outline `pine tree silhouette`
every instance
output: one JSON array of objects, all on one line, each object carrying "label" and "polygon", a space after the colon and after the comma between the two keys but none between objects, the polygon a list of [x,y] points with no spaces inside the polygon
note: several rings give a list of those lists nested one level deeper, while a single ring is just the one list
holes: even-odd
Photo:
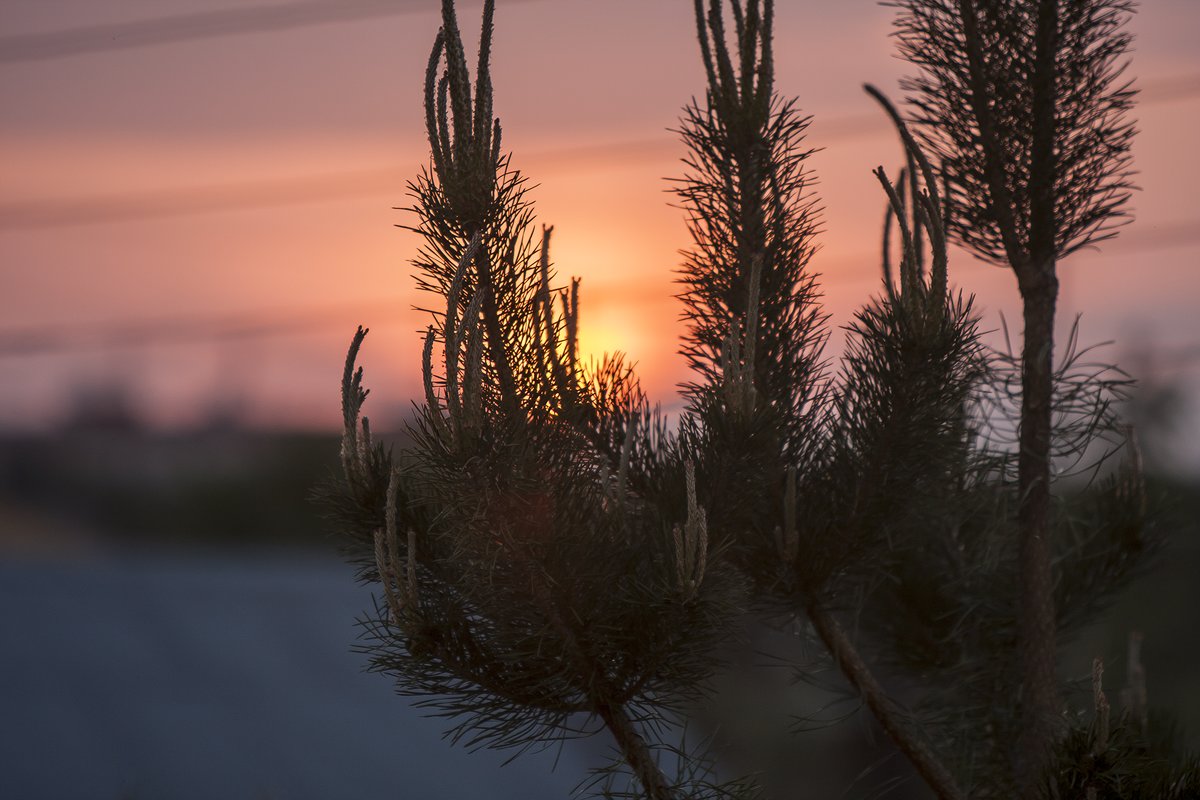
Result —
[{"label": "pine tree silhouette", "polygon": [[[1117,372],[1087,365],[1073,337],[1057,367],[1052,362],[1055,264],[1075,249],[1108,236],[1128,197],[1131,89],[1117,82],[1127,4],[1110,0],[900,1],[899,47],[921,70],[909,83],[914,131],[882,94],[868,87],[901,138],[907,162],[895,179],[876,169],[886,207],[881,291],[856,314],[837,368],[823,355],[828,329],[812,264],[820,224],[803,115],[775,90],[771,0],[694,0],[707,92],[683,110],[684,176],[674,184],[693,238],[679,275],[686,326],[683,350],[693,372],[679,426],[672,430],[618,355],[585,366],[578,351],[580,282],[559,286],[550,258],[551,228],[538,230],[525,179],[504,150],[489,74],[494,0],[485,1],[477,64],[471,75],[452,0],[446,0],[424,83],[431,165],[410,184],[420,286],[438,299],[422,349],[424,396],[406,448],[395,453],[372,440],[358,359],[364,328],[353,338],[343,378],[343,479],[324,493],[362,580],[380,587],[360,648],[399,688],[453,722],[452,738],[467,745],[522,749],[606,729],[621,758],[598,773],[595,789],[606,796],[677,798],[758,796],[752,780],[722,781],[707,750],[681,736],[689,706],[704,700],[718,649],[748,612],[805,623],[894,743],[938,797],[1189,797],[1200,774],[1137,701],[1113,724],[1098,670],[1089,713],[1067,714],[1056,672],[1055,642],[1092,618],[1160,541],[1148,519],[1135,449],[1122,468],[1068,494],[1051,467],[1066,460],[1097,471],[1092,452],[1115,453],[1126,435],[1111,407],[1127,381]],[[952,288],[948,246],[951,240],[1015,269],[1027,309],[1023,357],[994,352],[981,344],[974,299]],[[896,675],[922,690],[904,703],[887,686]]]}]

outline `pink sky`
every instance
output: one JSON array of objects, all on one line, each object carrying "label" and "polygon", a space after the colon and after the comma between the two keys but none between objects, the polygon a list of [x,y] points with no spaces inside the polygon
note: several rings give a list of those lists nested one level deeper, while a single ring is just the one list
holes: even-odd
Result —
[{"label": "pink sky", "polygon": [[[6,340],[31,326],[59,334],[87,326],[257,315],[270,323],[302,316],[308,326],[272,337],[148,342],[140,347],[66,349],[0,357],[0,427],[46,427],[59,419],[79,388],[118,380],[132,382],[144,412],[159,425],[189,424],[223,397],[259,424],[333,427],[338,417],[336,385],[346,343],[358,321],[373,328],[363,356],[377,417],[402,412],[418,378],[418,301],[408,265],[417,238],[391,226],[412,220],[391,207],[406,204],[404,185],[426,159],[420,101],[423,68],[438,21],[433,0],[395,0],[388,15],[376,0],[345,0],[340,8],[363,11],[363,19],[2,63],[0,137],[5,157],[0,179],[0,333]],[[555,225],[554,256],[561,277],[583,276],[583,342],[589,350],[621,349],[636,359],[652,396],[669,406],[683,377],[673,274],[687,240],[680,211],[670,207],[665,178],[679,175],[682,149],[671,132],[684,102],[704,88],[689,0],[499,0],[494,65],[498,110],[515,163],[533,179],[541,221]],[[1200,154],[1189,143],[1200,126],[1200,5],[1193,0],[1148,0],[1131,25],[1137,37],[1132,72],[1146,89],[1135,152],[1139,191],[1125,240],[1063,264],[1062,320],[1084,311],[1084,341],[1117,340],[1116,359],[1136,342],[1152,344],[1168,369],[1194,383],[1200,370],[1200,272]],[[826,228],[816,260],[835,326],[878,287],[878,231],[883,205],[871,168],[899,161],[895,137],[859,86],[868,80],[893,94],[906,65],[894,57],[888,34],[893,11],[866,0],[839,3],[777,0],[777,87],[815,117],[809,135]],[[212,10],[198,0],[0,1],[5,36],[13,37]],[[1012,275],[957,255],[951,278],[979,295],[989,329],[1019,317]],[[474,31],[479,3],[462,2],[463,29]],[[248,9],[281,4],[229,1]]]}]

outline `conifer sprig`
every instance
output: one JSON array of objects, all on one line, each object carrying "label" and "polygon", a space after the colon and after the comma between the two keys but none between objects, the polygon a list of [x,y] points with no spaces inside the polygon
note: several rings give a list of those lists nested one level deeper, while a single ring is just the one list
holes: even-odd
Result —
[{"label": "conifer sprig", "polygon": [[[366,331],[354,335],[343,375],[342,480],[326,494],[362,580],[379,587],[360,645],[373,668],[451,724],[450,736],[470,747],[530,748],[607,729],[620,756],[593,787],[605,795],[658,799],[755,797],[752,782],[720,782],[712,758],[677,732],[688,705],[702,699],[733,621],[753,608],[806,620],[863,703],[939,798],[1013,798],[1021,789],[1098,792],[1119,784],[1181,797],[1195,785],[1196,766],[1150,740],[1162,730],[1147,713],[1140,661],[1131,670],[1130,713],[1116,721],[1097,698],[1094,726],[1070,716],[1071,731],[1044,750],[1046,771],[1030,771],[1030,689],[1046,661],[1013,663],[1027,641],[1030,608],[1062,636],[1085,625],[1156,547],[1137,452],[1110,478],[1096,472],[1127,435],[1112,411],[1125,377],[1084,360],[1073,335],[1058,369],[1051,360],[1057,258],[1110,234],[1128,196],[1128,88],[1117,81],[1127,3],[1116,0],[902,0],[901,48],[925,70],[912,84],[919,126],[915,133],[880,92],[867,87],[897,128],[905,159],[898,174],[875,170],[885,201],[881,287],[850,322],[842,364],[827,374],[821,351],[827,335],[811,261],[820,218],[807,165],[806,118],[775,93],[772,0],[694,0],[707,91],[684,110],[685,176],[676,186],[693,238],[680,275],[687,332],[683,350],[694,372],[678,432],[671,431],[620,354],[581,365],[579,281],[557,286],[549,227],[537,228],[526,181],[503,150],[489,75],[495,0],[485,0],[477,66],[471,75],[452,0],[442,0],[442,21],[424,79],[430,165],[409,185],[419,238],[417,283],[434,297],[422,349],[423,399],[408,429],[410,443],[396,453],[372,438],[359,359]],[[1027,304],[1025,353],[1019,358],[982,347],[974,301],[951,287],[949,239],[1014,266]],[[1052,460],[1086,456],[1093,480],[1051,499]],[[1012,589],[1031,575],[1042,581],[1040,606]],[[921,691],[901,697],[890,688],[895,674]],[[1029,531],[1046,551],[1028,559]]]},{"label": "conifer sprig", "polygon": [[1020,645],[1024,682],[1020,756],[1017,763],[1021,794],[1031,800],[1059,730],[1063,707],[1056,676],[1056,618],[1051,543],[1055,501],[1052,488],[1054,374],[1053,365],[1054,326],[1058,289],[1057,262],[1084,245],[1110,238],[1123,218],[1131,187],[1130,147],[1135,127],[1125,118],[1135,93],[1121,77],[1130,36],[1122,29],[1133,7],[1129,0],[1014,0],[996,3],[967,0],[898,0],[897,36],[902,54],[919,68],[906,84],[923,139],[935,154],[951,201],[950,229],[954,237],[982,258],[1013,268],[1024,305],[1020,439],[1018,448]]},{"label": "conifer sprig", "polygon": [[680,133],[689,152],[684,161],[688,173],[675,189],[686,211],[693,244],[686,254],[680,278],[688,330],[683,351],[698,378],[686,387],[694,402],[704,404],[716,388],[738,379],[739,369],[751,378],[759,404],[784,420],[784,442],[789,455],[797,455],[807,442],[803,433],[819,387],[825,316],[816,304],[817,290],[809,265],[819,224],[819,210],[812,194],[813,178],[805,163],[812,151],[802,145],[809,120],[798,113],[794,101],[780,99],[774,92],[773,32],[774,4],[769,0],[735,0],[730,3],[734,27],[727,33],[724,0],[696,0],[695,12],[703,58],[709,80],[704,101],[686,106]]},{"label": "conifer sprig", "polygon": [[[980,257],[1005,265],[1029,262],[1048,251],[1060,260],[1080,248],[1112,237],[1125,217],[1132,187],[1131,148],[1135,127],[1127,117],[1137,93],[1124,75],[1131,36],[1124,28],[1134,4],[1126,0],[1072,0],[993,3],[964,0],[898,0],[897,39],[901,55],[920,69],[905,83],[920,138],[935,156],[947,187],[954,235]],[[1035,240],[1034,197],[1044,179],[1049,181],[1049,237],[1043,246]],[[1048,92],[1052,110],[1049,129],[1033,125],[1035,95]],[[1038,60],[1052,57],[1056,65],[1048,86],[1035,87],[1030,79],[1039,72]],[[1051,13],[1050,41],[1040,45],[1054,54],[1040,54],[1038,14]],[[1051,138],[1052,162],[1043,166],[1036,163],[1039,135]]]},{"label": "conifer sprig", "polygon": [[[730,1],[734,47],[727,46],[724,2],[695,6],[702,54],[709,82],[705,104],[688,106],[683,127],[689,174],[679,188],[695,245],[687,254],[682,278],[688,330],[685,351],[696,375],[683,436],[703,458],[697,468],[714,508],[708,526],[731,545],[731,556],[765,595],[810,618],[837,665],[928,782],[945,798],[961,797],[956,782],[883,689],[831,612],[839,584],[851,571],[876,569],[889,530],[886,519],[900,509],[926,510],[915,490],[946,476],[945,460],[956,458],[967,396],[980,378],[978,344],[969,302],[949,303],[943,216],[931,167],[896,116],[910,163],[922,165],[927,191],[919,192],[915,165],[911,201],[902,200],[882,170],[877,172],[902,231],[901,285],[862,313],[844,378],[831,390],[820,373],[824,316],[816,306],[816,282],[807,268],[817,224],[802,138],[807,122],[773,93],[772,3]],[[931,274],[922,273],[926,240],[933,249]]]},{"label": "conifer sprig", "polygon": [[647,798],[665,800],[690,793],[665,778],[655,759],[656,736],[679,704],[702,693],[717,647],[740,603],[741,581],[716,555],[704,533],[703,515],[685,477],[684,457],[646,402],[631,370],[615,357],[585,371],[578,350],[578,281],[558,290],[550,257],[550,228],[537,237],[526,183],[500,149],[500,124],[493,120],[489,59],[494,1],[485,2],[478,67],[471,81],[452,1],[447,0],[426,76],[426,112],[432,166],[410,185],[422,243],[416,261],[419,286],[440,298],[422,348],[424,401],[409,431],[413,444],[395,455],[370,441],[369,424],[360,417],[366,394],[357,360],[366,331],[360,329],[350,348],[343,385],[345,480],[333,504],[352,541],[361,577],[382,589],[375,612],[364,621],[363,649],[375,669],[395,677],[398,689],[454,721],[453,738],[470,746],[527,747],[606,728]]}]

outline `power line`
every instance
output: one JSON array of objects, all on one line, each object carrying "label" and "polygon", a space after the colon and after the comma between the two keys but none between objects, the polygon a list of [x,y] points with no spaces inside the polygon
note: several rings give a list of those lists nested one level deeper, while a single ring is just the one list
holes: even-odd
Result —
[{"label": "power line", "polygon": [[1104,242],[1101,246],[1103,250],[1144,251],[1180,247],[1187,247],[1200,244],[1200,219],[1189,220],[1153,225],[1145,228],[1139,227],[1123,232],[1113,240]]},{"label": "power line", "polygon": [[436,0],[297,0],[286,4],[245,7],[232,7],[119,23],[84,26],[47,32],[0,37],[0,63],[12,63],[51,60],[74,56],[195,40],[291,29],[326,24],[347,22],[437,10]]},{"label": "power line", "polygon": [[[164,189],[122,194],[0,202],[0,231],[66,227],[182,216],[194,214],[295,205],[353,197],[402,193],[411,167],[396,165],[277,179]],[[665,137],[641,137],[607,142],[528,150],[528,160],[576,162],[614,157],[630,160],[649,153],[661,154],[676,146],[675,140]],[[830,120],[831,125],[857,124],[871,118],[856,115]]]},{"label": "power line", "polygon": [[[0,202],[0,231],[68,227],[183,216],[194,214],[288,206],[346,198],[403,193],[407,174],[411,173],[411,167],[397,165],[260,181],[252,181],[117,194],[21,201]],[[618,156],[627,159],[675,145],[671,139],[646,137],[612,142],[536,150],[529,153],[530,159],[551,160],[581,160]]]},{"label": "power line", "polygon": [[[227,341],[299,334],[335,325],[342,325],[409,307],[409,300],[394,298],[295,310],[267,310],[228,314],[199,315],[181,319],[177,317],[68,326],[35,325],[0,329],[0,358],[45,355],[86,350],[130,348],[167,344],[183,344],[200,341]],[[1104,244],[1105,251],[1117,249],[1127,252],[1138,252],[1173,246],[1185,246],[1200,243],[1200,223],[1200,219],[1156,225],[1145,231],[1134,229]],[[874,256],[862,254],[837,259],[839,263],[870,263]],[[820,280],[826,285],[839,282],[832,274],[823,273]],[[1200,346],[1187,351],[1187,359],[1200,358]]]},{"label": "power line", "polygon": [[245,182],[155,190],[137,193],[15,202],[0,202],[0,230],[53,228],[183,216],[224,211],[276,207],[395,192],[403,185],[403,169],[396,167],[366,169],[263,181]]},{"label": "power line", "polygon": [[123,348],[208,341],[254,339],[307,332],[336,324],[344,325],[351,320],[408,307],[408,302],[399,298],[287,311],[263,311],[234,314],[200,315],[184,318],[145,319],[141,321],[67,326],[40,325],[16,327],[0,331],[0,356],[34,356],[82,350]]},{"label": "power line", "polygon": [[1143,84],[1134,84],[1139,88],[1138,103],[1143,104],[1153,104],[1186,99],[1200,95],[1200,74],[1184,74],[1147,81]]},{"label": "power line", "polygon": [[[183,216],[191,214],[287,206],[354,197],[401,193],[409,169],[397,166],[325,173],[272,180],[164,189],[136,193],[0,202],[0,231],[53,228]],[[579,161],[617,157],[627,160],[651,153],[658,155],[673,141],[660,137],[643,137],[623,140],[528,151],[529,160]],[[826,143],[884,130],[877,115],[851,114],[813,120]],[[1144,90],[1145,104],[1168,103],[1200,95],[1200,74],[1169,77],[1146,82]]]}]

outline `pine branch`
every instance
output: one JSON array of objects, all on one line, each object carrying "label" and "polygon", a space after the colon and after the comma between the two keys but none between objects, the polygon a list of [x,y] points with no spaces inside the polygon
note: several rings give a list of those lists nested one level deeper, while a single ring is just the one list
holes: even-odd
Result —
[{"label": "pine branch", "polygon": [[1062,707],[1055,676],[1056,630],[1051,553],[1053,501],[1051,479],[1054,320],[1058,288],[1057,261],[1087,243],[1107,239],[1129,196],[1129,149],[1133,128],[1121,118],[1131,103],[1132,91],[1115,83],[1122,69],[1116,62],[1128,47],[1129,36],[1119,31],[1131,8],[1124,0],[1028,0],[1006,4],[977,4],[972,0],[902,0],[899,33],[902,53],[922,70],[907,82],[925,139],[938,156],[956,200],[955,237],[984,258],[1007,263],[1015,272],[1024,304],[1021,411],[1018,463],[1021,654],[1024,681],[1021,755],[1018,765],[1023,796],[1031,797],[1054,738]]},{"label": "pine branch", "polygon": [[930,787],[943,800],[961,800],[965,797],[954,778],[914,728],[906,721],[906,715],[878,682],[834,616],[818,605],[810,604],[806,609],[808,618],[843,674],[859,693],[885,732],[905,755]]},{"label": "pine branch", "polygon": [[[757,2],[744,10],[733,2],[736,54],[727,52],[721,2],[713,0],[706,11],[696,3],[701,49],[709,79],[706,107],[690,107],[682,135],[693,153],[686,163],[693,172],[681,189],[695,244],[684,270],[691,365],[703,380],[690,385],[692,434],[684,436],[701,451],[706,488],[714,501],[713,529],[734,542],[731,554],[765,593],[800,593],[838,664],[903,751],[942,797],[961,797],[952,777],[897,713],[856,650],[822,606],[833,579],[867,549],[878,522],[871,516],[888,503],[864,504],[864,494],[894,498],[878,488],[913,475],[887,459],[905,446],[874,433],[897,425],[908,434],[902,441],[920,443],[931,431],[891,405],[892,397],[927,412],[937,427],[947,406],[911,390],[925,387],[941,399],[943,374],[935,369],[914,378],[913,367],[928,362],[928,354],[905,360],[876,382],[846,382],[854,399],[834,400],[837,413],[823,436],[805,404],[816,402],[820,315],[811,310],[816,287],[803,271],[810,249],[812,204],[800,195],[803,123],[790,122],[792,105],[758,93],[756,86],[770,86],[770,41],[755,39]],[[931,167],[897,118],[913,166],[912,225],[906,218],[902,200],[881,170],[878,174],[902,229],[902,291],[875,316],[864,316],[867,340],[915,344],[917,349],[936,342],[942,329],[953,339],[973,325],[969,313],[947,314],[946,258],[941,209]],[[844,503],[828,493],[806,499],[827,507],[834,531],[819,537],[797,531],[796,468],[805,467],[805,480],[825,484],[819,472],[836,466],[828,452],[845,453],[844,465],[854,472],[864,463],[875,478],[852,479],[854,499]],[[922,269],[926,232],[935,252],[932,285],[925,284]],[[786,472],[783,520],[778,521],[778,476]],[[889,397],[877,405],[857,401],[867,395],[874,386]],[[928,193],[917,192],[916,162],[922,163]],[[792,192],[774,192],[779,174],[788,174]],[[953,371],[971,359],[967,356],[957,352],[946,362]],[[787,228],[798,228],[806,239],[772,238]],[[844,436],[845,425],[871,427],[870,434]],[[806,453],[807,447],[827,451],[819,460]],[[773,9],[768,2],[763,18],[768,31]],[[834,476],[835,493],[847,485]],[[769,213],[780,228],[764,224]],[[774,525],[774,537],[760,536]],[[871,361],[860,378],[878,363]]]},{"label": "pine branch", "polygon": [[432,166],[410,184],[419,237],[418,285],[441,301],[425,334],[421,361],[425,400],[409,430],[412,445],[393,457],[372,443],[362,408],[366,395],[356,362],[365,331],[359,330],[350,349],[343,383],[345,479],[334,500],[362,579],[383,589],[374,614],[365,619],[363,647],[374,669],[394,677],[400,690],[456,722],[450,736],[471,746],[526,747],[556,740],[598,722],[609,730],[646,793],[655,800],[681,797],[686,787],[673,785],[661,774],[645,737],[671,708],[702,693],[704,678],[713,670],[715,645],[741,606],[741,579],[724,563],[710,564],[708,539],[695,527],[703,512],[682,485],[683,463],[657,414],[651,413],[632,372],[613,359],[590,371],[578,364],[579,281],[558,290],[550,257],[550,228],[537,237],[525,180],[500,150],[500,127],[493,115],[489,63],[494,0],[485,2],[478,67],[470,75],[452,0],[443,0],[442,25],[427,68],[425,102]]},{"label": "pine branch", "polygon": [[684,162],[688,172],[675,189],[687,213],[693,246],[686,254],[680,280],[688,328],[683,351],[698,379],[685,387],[695,409],[714,402],[727,380],[738,380],[734,372],[744,371],[755,387],[757,409],[770,409],[782,419],[783,444],[790,457],[800,460],[810,443],[811,414],[820,390],[826,316],[816,307],[817,289],[808,265],[814,249],[812,240],[819,227],[819,211],[811,192],[813,181],[805,162],[811,153],[802,140],[809,121],[797,113],[794,101],[781,100],[773,91],[773,2],[747,2],[742,21],[735,24],[732,50],[726,36],[723,0],[697,1],[695,10],[701,50],[710,79],[704,102],[686,107],[680,133],[689,152]]},{"label": "pine branch", "polygon": [[[360,578],[382,592],[363,624],[362,652],[405,693],[453,722],[450,737],[471,747],[528,747],[606,728],[632,776],[629,795],[660,800],[749,796],[748,783],[715,784],[707,756],[665,743],[681,704],[704,696],[716,649],[748,602],[807,615],[838,667],[921,777],[941,798],[1030,796],[1049,785],[1078,794],[1130,773],[1150,792],[1185,792],[1197,770],[1173,757],[1126,752],[1126,734],[1097,699],[1096,733],[1054,741],[1054,638],[1085,623],[1138,569],[1160,540],[1149,523],[1136,448],[1124,472],[1065,497],[1052,494],[1052,458],[1068,473],[1094,474],[1125,435],[1111,409],[1126,385],[1124,376],[1083,360],[1073,332],[1057,370],[1052,361],[1058,262],[1080,246],[1110,237],[1127,201],[1130,88],[1119,83],[1125,0],[901,0],[900,49],[922,69],[908,85],[917,114],[914,132],[880,91],[866,87],[895,124],[905,152],[898,178],[874,170],[886,199],[881,293],[854,315],[839,372],[827,376],[821,352],[827,335],[810,260],[819,223],[804,139],[808,121],[774,92],[772,0],[694,0],[707,92],[683,111],[686,175],[677,186],[694,242],[681,271],[687,333],[683,351],[695,373],[677,433],[671,432],[620,355],[580,365],[578,280],[556,287],[549,226],[538,235],[525,179],[502,151],[489,74],[495,0],[484,3],[478,59],[471,75],[452,0],[442,0],[442,23],[424,77],[430,164],[409,186],[416,216],[418,285],[436,298],[421,350],[424,401],[409,429],[412,444],[394,453],[372,439],[358,359],[366,330],[356,331],[343,374],[342,480],[326,492]],[[981,347],[973,299],[950,289],[948,238],[1014,268],[1025,304],[1025,343],[1019,358]],[[919,721],[884,690],[865,653],[877,664],[922,680]],[[837,620],[849,597],[864,638],[852,642]],[[1141,689],[1134,727],[1150,730]],[[663,749],[678,760],[678,775],[658,764]],[[1096,443],[1113,448],[1093,462],[1086,452]],[[1010,422],[1019,453],[1004,452]]]},{"label": "pine branch", "polygon": [[649,800],[673,800],[676,796],[655,762],[645,741],[632,724],[621,697],[629,695],[617,691],[608,681],[607,669],[588,651],[575,627],[568,623],[554,600],[544,577],[533,560],[525,553],[520,545],[510,539],[507,544],[524,579],[528,580],[538,604],[558,635],[565,644],[570,657],[575,663],[586,692],[589,711],[599,717],[616,741],[622,754],[647,793]]}]

